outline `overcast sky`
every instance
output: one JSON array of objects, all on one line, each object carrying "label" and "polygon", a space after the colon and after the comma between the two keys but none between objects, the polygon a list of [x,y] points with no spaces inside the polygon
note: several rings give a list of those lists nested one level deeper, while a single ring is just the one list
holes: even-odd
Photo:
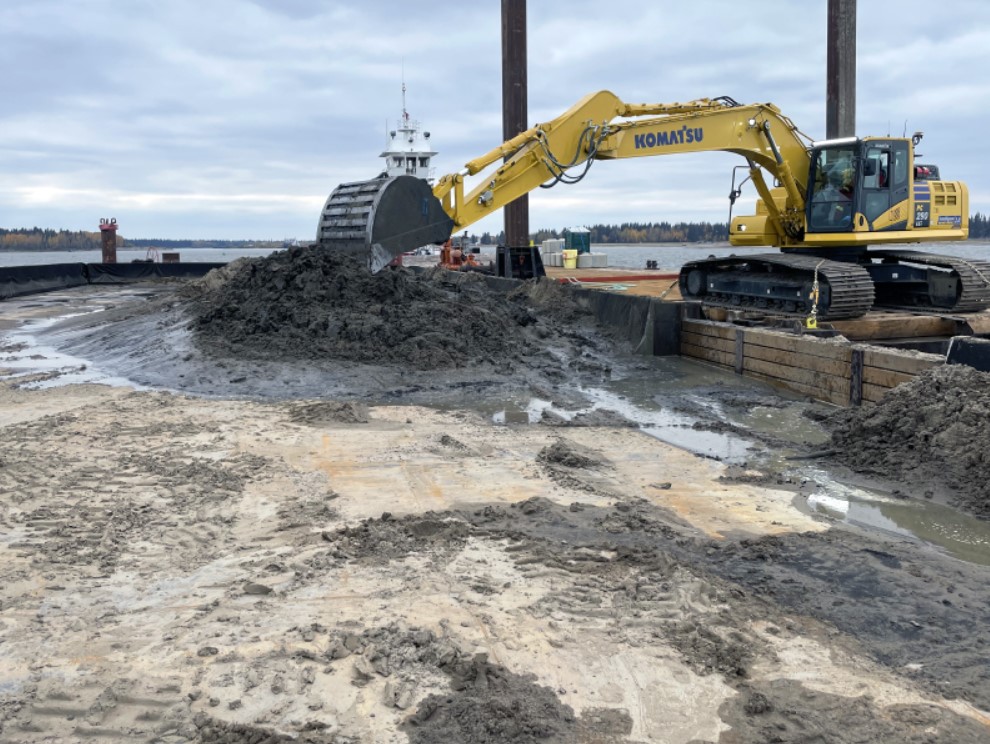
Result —
[{"label": "overcast sky", "polygon": [[[409,113],[432,133],[437,175],[455,171],[501,142],[500,1],[411,2],[310,0],[0,0],[0,227],[96,228],[101,217],[116,217],[124,237],[312,239],[323,200],[338,183],[376,176],[387,130],[399,118],[404,75]],[[629,102],[668,102],[727,95],[745,103],[773,101],[812,138],[825,137],[826,0],[698,0],[694,2],[531,0],[528,4],[529,123],[550,120],[587,93],[606,88]],[[859,0],[857,133],[867,135],[926,133],[920,152],[940,166],[944,178],[968,182],[972,211],[990,212],[990,3],[986,0]],[[726,219],[733,156],[717,153],[598,162],[581,184],[539,191],[530,197],[531,230],[599,223]],[[473,226],[472,232],[501,230],[501,214]]]}]

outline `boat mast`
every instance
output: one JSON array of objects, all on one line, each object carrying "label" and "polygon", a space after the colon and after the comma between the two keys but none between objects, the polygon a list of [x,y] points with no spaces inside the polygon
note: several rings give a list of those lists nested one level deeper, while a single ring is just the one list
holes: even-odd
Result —
[{"label": "boat mast", "polygon": [[401,88],[402,100],[401,120],[395,130],[388,131],[385,150],[379,155],[386,160],[385,174],[390,177],[401,175],[411,175],[430,181],[433,177],[433,170],[431,166],[431,158],[438,153],[431,149],[429,139],[431,134],[427,131],[421,131],[420,122],[412,120],[407,109],[406,95],[407,91],[403,72]]}]

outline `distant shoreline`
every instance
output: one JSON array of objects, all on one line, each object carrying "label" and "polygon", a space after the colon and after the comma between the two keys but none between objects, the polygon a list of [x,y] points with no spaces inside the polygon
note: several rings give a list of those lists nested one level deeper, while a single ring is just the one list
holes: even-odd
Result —
[{"label": "distant shoreline", "polygon": [[671,241],[669,242],[616,243],[592,243],[590,247],[599,249],[626,248],[670,247],[687,248],[722,248],[731,246],[728,241],[716,242],[701,242]]},{"label": "distant shoreline", "polygon": [[[286,246],[266,245],[252,242],[241,245],[195,245],[171,246],[167,247],[148,245],[137,245],[117,246],[116,251],[145,251],[152,249],[163,251],[208,250],[279,250]],[[102,250],[98,245],[93,247],[81,248],[38,248],[34,249],[19,247],[0,247],[0,253],[83,253]]]}]

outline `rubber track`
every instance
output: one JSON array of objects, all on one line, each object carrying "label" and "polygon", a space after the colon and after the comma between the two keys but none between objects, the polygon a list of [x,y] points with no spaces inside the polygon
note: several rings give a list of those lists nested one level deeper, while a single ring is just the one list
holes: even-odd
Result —
[{"label": "rubber track", "polygon": [[[818,319],[835,319],[859,317],[869,311],[874,301],[874,291],[872,279],[866,269],[856,264],[825,259],[813,256],[790,254],[771,253],[747,256],[701,260],[688,263],[682,267],[682,277],[690,268],[707,266],[718,267],[724,272],[729,264],[743,265],[758,262],[783,269],[787,275],[805,274],[810,285],[817,267],[820,281],[828,282],[831,292],[831,300],[828,306],[819,305],[817,315]],[[746,310],[757,310],[727,302],[713,301],[702,297],[703,305]],[[808,312],[787,312],[777,309],[761,310],[769,314],[805,318]]]},{"label": "rubber track", "polygon": [[884,307],[912,310],[923,310],[941,314],[979,311],[990,307],[990,262],[928,253],[917,251],[879,250],[868,253],[871,258],[893,258],[900,262],[907,262],[949,269],[958,276],[962,285],[962,290],[955,304],[950,308],[928,306],[908,305],[884,305]]}]

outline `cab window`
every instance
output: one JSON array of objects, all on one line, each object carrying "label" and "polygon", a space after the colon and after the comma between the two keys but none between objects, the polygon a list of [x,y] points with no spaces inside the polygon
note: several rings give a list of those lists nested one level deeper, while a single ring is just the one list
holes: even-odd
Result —
[{"label": "cab window", "polygon": [[817,151],[813,167],[813,178],[808,218],[810,232],[851,230],[855,199],[856,159],[855,146],[847,147],[831,147]]},{"label": "cab window", "polygon": [[890,190],[892,173],[891,166],[891,154],[888,147],[867,147],[863,163],[863,212],[865,216],[871,223],[887,211],[891,207]]},{"label": "cab window", "polygon": [[909,170],[909,153],[906,146],[895,147],[893,155],[894,164],[893,165],[893,188],[900,188],[907,185]]},{"label": "cab window", "polygon": [[865,188],[889,188],[890,168],[890,155],[889,151],[876,148],[868,148],[864,163],[864,173],[863,184]]}]

